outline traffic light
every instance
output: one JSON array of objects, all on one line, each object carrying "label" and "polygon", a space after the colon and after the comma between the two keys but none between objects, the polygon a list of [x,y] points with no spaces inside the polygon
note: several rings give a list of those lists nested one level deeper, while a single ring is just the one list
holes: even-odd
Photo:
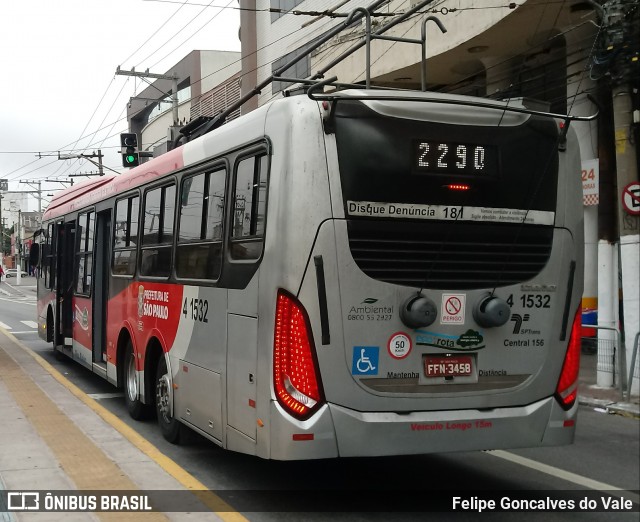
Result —
[{"label": "traffic light", "polygon": [[139,154],[137,150],[137,135],[134,133],[124,133],[120,135],[121,147],[122,161],[123,167],[134,167],[139,165]]}]

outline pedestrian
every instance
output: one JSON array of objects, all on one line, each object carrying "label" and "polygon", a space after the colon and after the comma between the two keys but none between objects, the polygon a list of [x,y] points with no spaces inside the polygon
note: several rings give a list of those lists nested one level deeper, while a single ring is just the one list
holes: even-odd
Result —
[{"label": "pedestrian", "polygon": [[0,264],[0,281],[4,281],[4,277],[5,275],[3,267]]}]

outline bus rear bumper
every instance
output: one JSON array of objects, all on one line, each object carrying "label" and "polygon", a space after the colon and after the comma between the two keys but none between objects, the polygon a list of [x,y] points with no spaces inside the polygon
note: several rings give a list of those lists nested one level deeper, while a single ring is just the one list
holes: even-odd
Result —
[{"label": "bus rear bumper", "polygon": [[335,405],[329,405],[335,429],[339,455],[345,457],[375,456],[494,449],[571,444],[574,436],[577,405],[566,413],[552,397],[525,406],[493,409],[484,411],[472,410],[417,412],[402,414],[387,412],[363,413]]},{"label": "bus rear bumper", "polygon": [[262,456],[278,460],[316,459],[342,457],[363,457],[422,454],[443,452],[565,445],[573,442],[578,405],[565,412],[552,396],[526,406],[477,410],[462,410],[401,413],[387,412],[360,412],[330,403],[323,405],[309,420],[301,421],[292,418],[274,400],[271,405],[271,444],[269,453]]}]

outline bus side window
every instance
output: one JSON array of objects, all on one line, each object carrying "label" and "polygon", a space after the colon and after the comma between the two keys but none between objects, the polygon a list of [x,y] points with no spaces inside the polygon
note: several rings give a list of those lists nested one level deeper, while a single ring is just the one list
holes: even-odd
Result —
[{"label": "bus side window", "polygon": [[226,169],[220,169],[185,177],[181,186],[179,227],[176,258],[176,275],[181,278],[218,280],[220,276],[222,261],[222,247],[226,177]]},{"label": "bus side window", "polygon": [[233,225],[231,236],[231,258],[239,260],[249,260],[258,259],[262,254],[265,225],[268,169],[268,159],[266,155],[261,155],[242,159],[237,163],[234,192]]},{"label": "bus side window", "polygon": [[171,272],[171,251],[173,236],[175,197],[176,190],[174,185],[151,189],[145,194],[144,204],[141,253],[140,274],[145,276],[158,277],[168,277]]},{"label": "bus side window", "polygon": [[90,295],[91,277],[93,262],[93,237],[95,221],[95,212],[81,213],[78,218],[78,229],[77,234],[79,238],[76,254],[77,261],[76,268],[77,277],[76,280],[76,294]]},{"label": "bus side window", "polygon": [[54,286],[55,250],[55,227],[53,223],[50,223],[47,230],[46,246],[43,252],[43,265],[42,270],[44,273],[45,287],[53,290]]},{"label": "bus side window", "polygon": [[135,196],[119,200],[116,204],[114,235],[113,270],[113,275],[133,275],[135,271],[139,212],[139,196]]}]

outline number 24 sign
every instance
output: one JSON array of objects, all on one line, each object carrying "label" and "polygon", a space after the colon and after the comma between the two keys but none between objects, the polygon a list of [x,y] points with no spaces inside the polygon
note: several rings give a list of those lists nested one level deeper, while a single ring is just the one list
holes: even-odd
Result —
[{"label": "number 24 sign", "polygon": [[583,161],[582,164],[582,176],[583,198],[583,205],[596,205],[599,201],[599,163],[598,159]]}]

